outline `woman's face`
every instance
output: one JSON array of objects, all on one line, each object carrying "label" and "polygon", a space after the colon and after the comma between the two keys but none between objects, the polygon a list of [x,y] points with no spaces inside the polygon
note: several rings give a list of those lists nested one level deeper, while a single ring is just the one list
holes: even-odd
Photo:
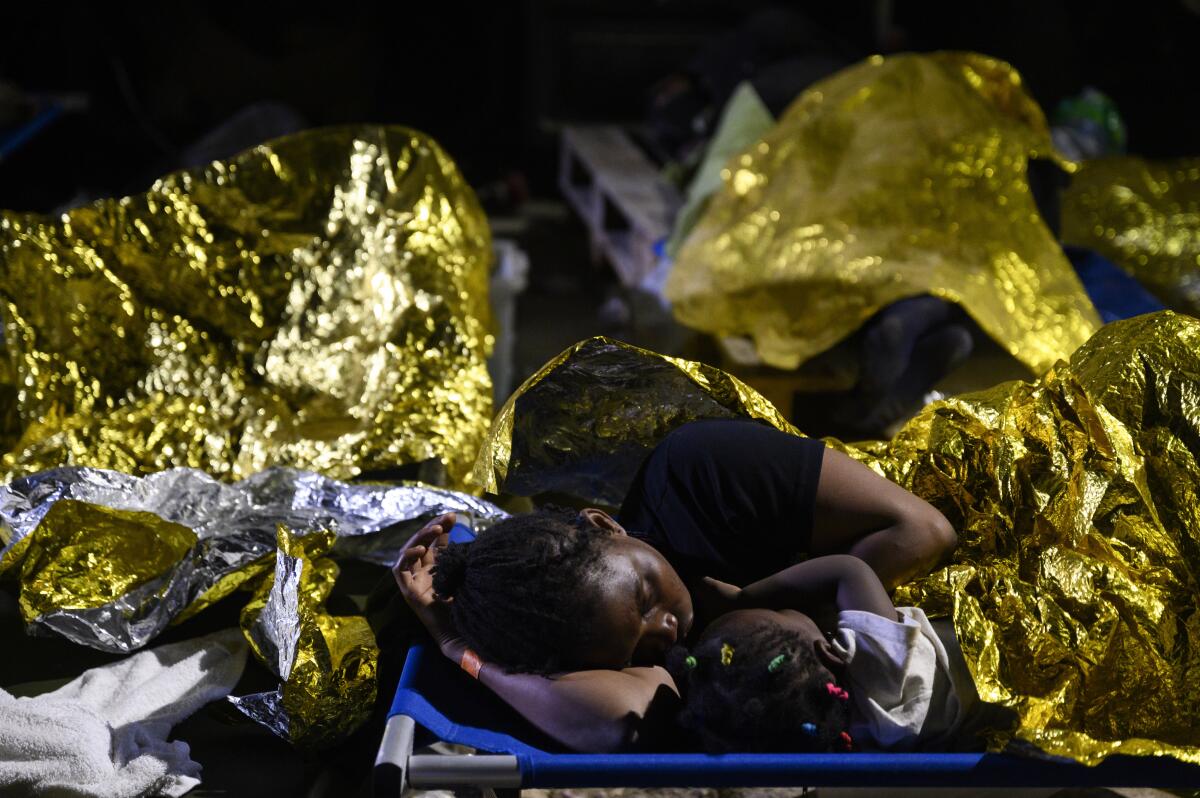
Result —
[{"label": "woman's face", "polygon": [[606,552],[593,584],[597,609],[597,620],[588,644],[577,654],[581,665],[588,668],[620,668],[636,665],[661,664],[671,646],[682,642],[692,626],[693,610],[691,598],[679,575],[659,552],[644,542],[622,534],[614,534],[605,541]]}]

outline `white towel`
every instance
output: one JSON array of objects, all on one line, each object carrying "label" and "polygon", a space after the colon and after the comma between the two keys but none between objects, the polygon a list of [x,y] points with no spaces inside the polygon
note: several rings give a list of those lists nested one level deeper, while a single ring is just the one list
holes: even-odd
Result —
[{"label": "white towel", "polygon": [[166,740],[171,728],[205,704],[229,694],[239,679],[245,664],[247,647],[239,630],[231,630],[142,652],[109,665],[90,670],[56,691],[29,698],[17,698],[0,689],[0,794],[14,794],[121,798],[151,795],[180,796],[198,784],[201,767],[190,759],[187,743]]}]

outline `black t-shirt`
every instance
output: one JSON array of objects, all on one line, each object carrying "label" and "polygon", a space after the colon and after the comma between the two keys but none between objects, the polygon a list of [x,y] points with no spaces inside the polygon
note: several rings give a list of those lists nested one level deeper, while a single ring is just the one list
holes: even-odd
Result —
[{"label": "black t-shirt", "polygon": [[651,453],[641,467],[620,510],[620,521],[630,533],[657,548],[688,581],[706,575],[741,586],[772,574],[796,562],[808,550],[824,446],[821,440],[793,436],[752,420],[708,420],[689,423],[671,432]]}]

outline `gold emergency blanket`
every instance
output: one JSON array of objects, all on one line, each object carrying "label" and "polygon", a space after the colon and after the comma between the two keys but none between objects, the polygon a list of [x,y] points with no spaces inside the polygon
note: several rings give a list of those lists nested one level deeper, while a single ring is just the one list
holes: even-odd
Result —
[{"label": "gold emergency blanket", "polygon": [[1169,307],[1200,317],[1200,158],[1153,162],[1135,157],[1116,157],[1084,162],[1062,199],[1062,234],[1065,242],[1094,249],[1125,269]]},{"label": "gold emergency blanket", "polygon": [[936,53],[874,57],[819,82],[802,94],[763,138],[729,162],[722,173],[723,183],[680,251],[664,289],[680,322],[708,333],[751,337],[764,363],[790,370],[845,338],[882,307],[906,297],[928,293],[961,305],[997,343],[1038,375],[1072,352],[1098,328],[1100,322],[1076,275],[1036,209],[1025,174],[1028,158],[1056,158],[1042,111],[1025,91],[1016,70],[1002,61],[971,53]]},{"label": "gold emergency blanket", "polygon": [[[1008,382],[987,390],[929,405],[890,441],[841,449],[937,506],[961,533],[952,564],[898,590],[895,601],[951,617],[982,699],[1016,710],[1018,726],[990,738],[995,749],[1014,736],[1047,752],[1093,764],[1114,753],[1170,755],[1200,764],[1200,586],[1200,320],[1165,312],[1110,324],[1036,383]],[[500,489],[520,484],[528,492],[558,489],[548,462],[581,463],[624,487],[632,477],[627,450],[643,450],[671,429],[695,417],[736,414],[760,417],[788,430],[744,385],[733,404],[719,373],[600,338],[574,346],[524,386],[510,405],[516,416],[510,427],[497,426],[475,476],[491,471]],[[520,436],[538,428],[545,439],[571,442],[539,449],[520,442]],[[618,372],[624,381],[621,392],[596,389]],[[577,422],[594,430],[591,438],[579,438],[565,428]]]},{"label": "gold emergency blanket", "polygon": [[243,712],[303,748],[316,748],[339,741],[363,723],[370,714],[376,697],[378,648],[366,619],[360,616],[332,616],[323,610],[340,570],[335,562],[324,555],[334,546],[335,536],[329,532],[312,533],[301,538],[281,524],[277,532],[278,547],[273,577],[262,582],[255,595],[241,611],[241,625],[256,656],[274,670],[283,681],[276,691],[231,699]]},{"label": "gold emergency blanket", "polygon": [[196,467],[222,479],[238,479],[279,464],[312,470],[337,478],[432,459],[443,461],[451,486],[465,477],[491,415],[491,388],[485,360],[491,346],[487,284],[491,250],[486,217],[449,156],[427,136],[398,126],[320,129],[269,142],[228,160],[163,177],[142,195],[95,202],[55,218],[7,211],[0,216],[0,296],[6,348],[0,362],[0,476],[6,480],[67,463],[141,474],[178,466]]},{"label": "gold emergency blanket", "polygon": [[670,430],[692,419],[747,416],[762,419],[781,429],[796,432],[774,406],[746,384],[720,370],[701,363],[658,355],[599,336],[576,344],[549,361],[515,391],[497,415],[470,479],[486,492],[531,495],[550,490],[614,508],[620,504],[641,461]]}]

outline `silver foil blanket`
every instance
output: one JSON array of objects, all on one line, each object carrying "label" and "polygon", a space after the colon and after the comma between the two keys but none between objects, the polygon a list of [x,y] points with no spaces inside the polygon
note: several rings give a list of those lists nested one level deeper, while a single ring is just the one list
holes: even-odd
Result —
[{"label": "silver foil blanket", "polygon": [[333,557],[349,557],[381,564],[393,563],[402,544],[430,518],[452,511],[476,531],[507,515],[504,511],[474,496],[414,483],[395,486],[345,483],[303,471],[275,467],[233,484],[219,482],[198,470],[180,468],[141,477],[92,468],[74,467],[42,472],[0,487],[0,575],[17,581],[21,614],[32,632],[62,636],[79,644],[119,654],[143,647],[163,631],[240,588],[255,591],[242,611],[241,626],[259,659],[282,680],[278,691],[231,699],[248,715],[301,747],[321,747],[344,737],[368,716],[375,698],[378,649],[365,617],[331,615],[323,609],[339,571]]},{"label": "silver foil blanket", "polygon": [[[326,529],[336,535],[331,553],[387,565],[394,560],[402,543],[425,521],[444,512],[457,511],[474,527],[507,515],[492,504],[467,494],[416,484],[393,486],[342,483],[310,472],[272,468],[236,483],[221,483],[194,469],[177,468],[141,478],[93,468],[61,468],[20,479],[0,489],[1,573],[20,566],[21,604],[27,622],[81,644],[112,652],[129,652],[144,645],[181,614],[189,616],[247,580],[238,578],[250,564],[274,554],[280,525],[299,536]],[[181,549],[190,538],[190,544],[169,568],[159,568],[166,542]],[[159,540],[139,557],[130,545],[134,536]],[[66,538],[49,533],[69,524],[77,531]],[[81,523],[103,514],[108,524]]]}]

